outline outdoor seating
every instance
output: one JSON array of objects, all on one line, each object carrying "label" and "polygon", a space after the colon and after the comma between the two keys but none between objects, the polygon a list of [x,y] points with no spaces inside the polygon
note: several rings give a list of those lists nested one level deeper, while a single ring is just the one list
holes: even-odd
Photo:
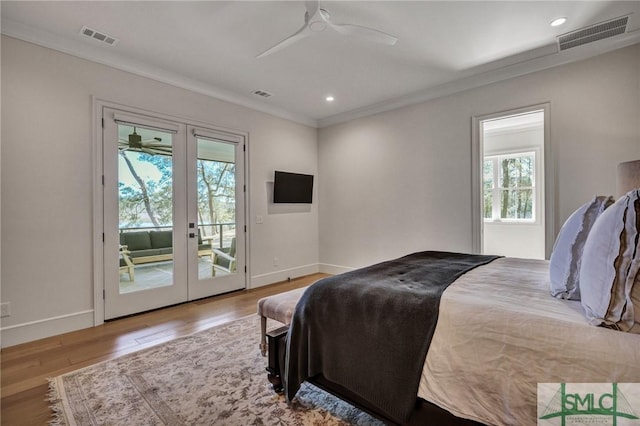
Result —
[{"label": "outdoor seating", "polygon": [[[145,230],[141,231],[120,232],[120,246],[126,246],[128,251],[127,255],[135,265],[145,263],[172,260],[173,256],[173,239],[172,230],[159,231],[153,230]],[[198,256],[212,255],[212,248],[209,241],[204,243],[199,231],[198,236]]]},{"label": "outdoor seating", "polygon": [[236,270],[236,238],[234,237],[231,241],[231,246],[227,249],[219,249],[213,248],[211,249],[212,263],[212,275],[215,276],[216,274],[216,268],[227,273],[234,273]]},{"label": "outdoor seating", "polygon": [[135,270],[134,265],[129,256],[129,251],[127,245],[121,245],[120,248],[120,270],[119,268],[120,273],[128,273],[130,281],[134,281],[135,277]]}]

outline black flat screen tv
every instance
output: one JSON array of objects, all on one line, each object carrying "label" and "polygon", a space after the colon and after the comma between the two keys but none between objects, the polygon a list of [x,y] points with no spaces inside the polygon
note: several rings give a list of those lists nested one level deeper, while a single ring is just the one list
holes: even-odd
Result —
[{"label": "black flat screen tv", "polygon": [[312,203],[313,183],[314,176],[312,175],[294,173],[279,171],[275,171],[273,203]]}]

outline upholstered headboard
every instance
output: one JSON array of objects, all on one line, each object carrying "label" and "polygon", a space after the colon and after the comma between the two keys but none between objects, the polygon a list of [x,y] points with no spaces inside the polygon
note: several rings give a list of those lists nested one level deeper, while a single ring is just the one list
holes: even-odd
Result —
[{"label": "upholstered headboard", "polygon": [[617,186],[616,184],[617,197],[620,197],[633,189],[640,188],[640,160],[631,161],[620,163],[617,168]]}]

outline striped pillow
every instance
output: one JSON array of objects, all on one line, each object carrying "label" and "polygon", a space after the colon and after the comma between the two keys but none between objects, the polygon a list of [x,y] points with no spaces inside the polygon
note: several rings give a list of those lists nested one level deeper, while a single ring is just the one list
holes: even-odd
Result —
[{"label": "striped pillow", "polygon": [[550,289],[551,295],[557,298],[579,300],[580,296],[579,275],[584,245],[595,221],[605,209],[614,203],[614,199],[610,196],[597,196],[580,207],[566,220],[557,237],[551,254],[549,267],[550,275]]},{"label": "striped pillow", "polygon": [[619,330],[640,333],[640,189],[635,189],[623,196],[597,219],[586,241],[580,272],[580,284],[582,295],[582,305],[589,322],[594,325],[601,325]]}]

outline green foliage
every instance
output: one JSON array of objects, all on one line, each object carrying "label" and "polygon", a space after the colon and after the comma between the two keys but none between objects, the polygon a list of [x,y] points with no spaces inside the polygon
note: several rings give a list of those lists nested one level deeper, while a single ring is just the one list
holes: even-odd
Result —
[{"label": "green foliage", "polygon": [[[164,155],[154,155],[143,152],[125,151],[130,161],[135,174],[141,179],[142,185],[135,180],[129,178],[129,171],[126,166],[120,166],[119,193],[120,201],[119,206],[120,228],[154,226],[150,217],[152,214],[161,226],[171,226],[173,213],[173,177],[172,156]],[[216,223],[235,222],[235,164],[217,161],[197,160],[197,170],[198,216],[201,222],[208,223]],[[145,205],[145,192],[148,199],[150,213]]]},{"label": "green foliage", "polygon": [[198,178],[197,182],[198,194],[198,207],[199,215],[206,224],[235,222],[235,165],[231,163],[227,163],[216,161],[202,160],[198,160],[197,164]]},{"label": "green foliage", "polygon": [[[484,216],[487,220],[492,218],[494,197],[499,197],[500,219],[533,219],[533,191],[535,171],[535,156],[532,152],[526,154],[489,158],[485,159],[484,166]],[[496,183],[496,171],[498,181]],[[494,170],[495,165],[498,169]]]},{"label": "green foliage", "polygon": [[119,182],[120,201],[119,206],[120,227],[133,226],[137,226],[140,215],[144,212],[144,208],[141,193],[130,186],[126,186],[123,182]]},{"label": "green foliage", "polygon": [[492,219],[492,209],[493,199],[492,192],[494,183],[493,170],[493,160],[484,160],[483,180],[483,184],[484,188],[483,194],[484,198],[484,219]]}]

